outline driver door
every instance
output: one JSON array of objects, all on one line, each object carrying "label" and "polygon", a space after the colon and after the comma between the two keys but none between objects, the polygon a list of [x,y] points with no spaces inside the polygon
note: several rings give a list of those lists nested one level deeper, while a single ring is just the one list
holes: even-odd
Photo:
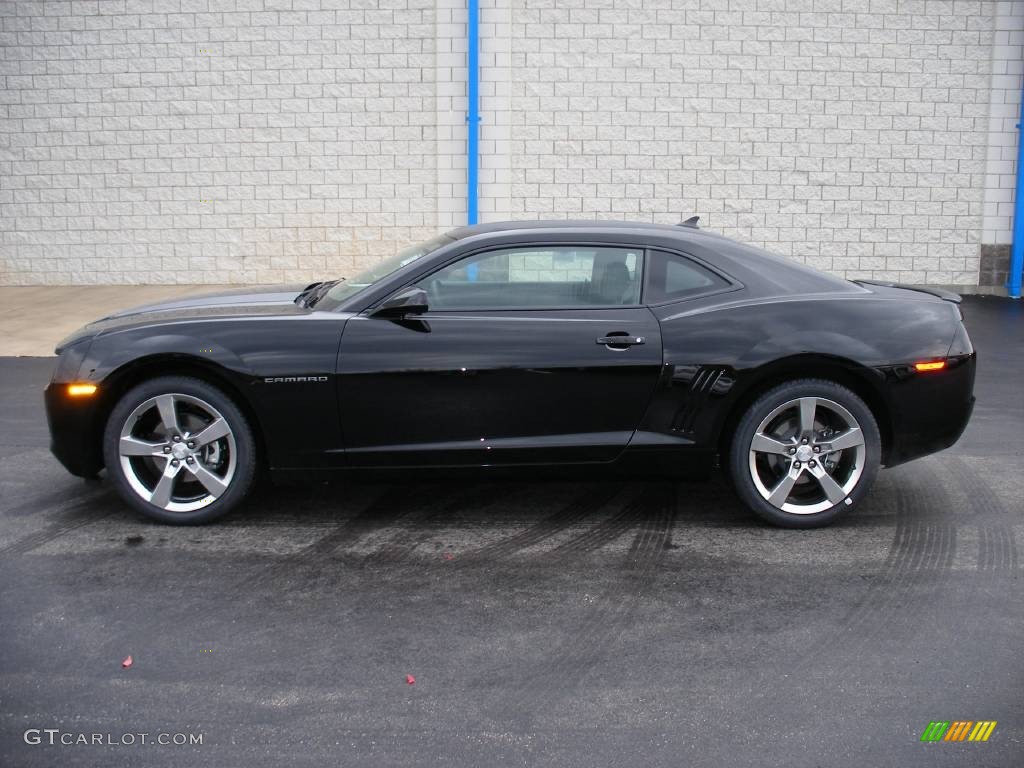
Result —
[{"label": "driver door", "polygon": [[659,376],[663,354],[659,326],[652,312],[640,304],[644,249],[562,244],[505,247],[471,255],[444,267],[418,282],[430,299],[428,312],[399,319],[363,314],[347,322],[341,342],[337,379],[347,464],[361,466],[427,466],[611,461],[623,450],[643,416]]}]

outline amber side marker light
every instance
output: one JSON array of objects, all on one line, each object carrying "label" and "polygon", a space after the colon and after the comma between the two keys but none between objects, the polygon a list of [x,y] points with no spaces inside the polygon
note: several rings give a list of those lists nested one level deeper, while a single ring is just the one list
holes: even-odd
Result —
[{"label": "amber side marker light", "polygon": [[69,396],[75,397],[92,396],[97,390],[97,386],[93,384],[70,384],[67,388],[67,392]]},{"label": "amber side marker light", "polygon": [[944,369],[946,365],[946,361],[931,361],[927,362],[921,362],[915,363],[915,370],[919,372],[923,372],[936,371]]}]

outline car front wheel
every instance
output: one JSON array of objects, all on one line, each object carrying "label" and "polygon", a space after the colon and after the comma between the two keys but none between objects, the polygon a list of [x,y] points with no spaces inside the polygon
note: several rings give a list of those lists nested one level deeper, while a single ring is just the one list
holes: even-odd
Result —
[{"label": "car front wheel", "polygon": [[209,521],[224,514],[241,502],[250,490],[255,474],[255,444],[251,428],[234,402],[218,388],[198,379],[187,377],[161,377],[143,383],[128,391],[114,406],[106,426],[103,445],[106,468],[118,490],[130,505],[147,517],[170,524],[196,524]]},{"label": "car front wheel", "polygon": [[825,380],[805,379],[782,384],[763,394],[745,412],[733,437],[729,460],[730,472],[737,491],[748,507],[768,522],[785,527],[808,528],[830,524],[840,515],[856,506],[868,491],[876,476],[880,461],[881,445],[877,423],[870,409],[856,394],[839,384]]}]

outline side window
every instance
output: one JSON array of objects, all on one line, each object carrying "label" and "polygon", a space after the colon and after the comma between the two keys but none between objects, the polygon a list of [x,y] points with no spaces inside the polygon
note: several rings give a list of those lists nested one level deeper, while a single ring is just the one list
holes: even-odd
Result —
[{"label": "side window", "polygon": [[490,251],[460,260],[424,278],[419,284],[428,294],[431,309],[527,309],[584,306],[618,306],[640,304],[642,249],[607,248],[588,246],[529,246]]},{"label": "side window", "polygon": [[730,286],[728,282],[716,274],[687,258],[674,254],[658,251],[648,252],[647,277],[644,299],[646,303],[656,303],[671,301],[705,293]]}]

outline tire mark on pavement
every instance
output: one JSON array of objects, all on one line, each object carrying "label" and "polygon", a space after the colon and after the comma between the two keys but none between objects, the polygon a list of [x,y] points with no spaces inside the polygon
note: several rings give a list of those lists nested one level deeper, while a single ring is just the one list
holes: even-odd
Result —
[{"label": "tire mark on pavement", "polygon": [[882,573],[874,580],[866,593],[842,619],[837,630],[827,633],[796,665],[800,669],[818,657],[833,656],[838,647],[853,652],[861,649],[865,643],[884,633],[898,638],[909,633],[914,636],[920,630],[922,614],[930,610],[929,601],[913,595],[924,585],[937,591],[950,576],[956,552],[956,525],[952,518],[948,496],[942,490],[941,478],[932,466],[935,460],[915,465],[897,491],[897,523]]},{"label": "tire mark on pavement", "polygon": [[109,485],[95,481],[89,481],[78,485],[53,491],[49,491],[36,495],[30,495],[0,507],[0,515],[14,513],[18,516],[26,516],[42,512],[58,512],[67,507],[91,500],[97,500],[107,495],[113,496],[112,490]]},{"label": "tire mark on pavement", "polygon": [[618,539],[643,519],[646,512],[645,501],[650,499],[650,490],[645,488],[636,499],[626,505],[617,513],[574,538],[555,547],[549,554],[554,558],[571,557],[591,553]]},{"label": "tire mark on pavement", "polygon": [[[571,538],[554,547],[527,556],[524,560],[525,567],[517,567],[501,582],[504,592],[511,592],[534,579],[534,569],[549,564],[558,564],[569,558],[594,552],[625,534],[642,516],[642,500],[646,487],[633,483],[625,501],[620,502],[618,510],[576,534]],[[579,513],[579,519],[583,520],[623,494],[619,492],[611,495],[604,503],[597,505],[595,497],[587,495],[568,505],[567,510],[572,509],[571,514]],[[507,558],[487,561],[475,558],[463,567],[482,566],[491,563],[508,562]],[[448,564],[455,571],[459,570],[458,559]],[[573,525],[566,522],[565,530]]]},{"label": "tire mark on pavement", "polygon": [[403,518],[418,511],[421,507],[421,500],[425,494],[432,493],[437,497],[446,495],[446,490],[431,490],[430,486],[418,484],[388,487],[353,516],[341,520],[328,532],[297,552],[278,559],[258,572],[254,578],[246,581],[247,585],[261,585],[276,578],[280,574],[289,573],[336,554],[339,549],[350,548],[359,541],[379,531],[387,529]]},{"label": "tire mark on pavement", "polygon": [[979,526],[978,530],[979,540],[979,553],[978,570],[987,576],[995,576],[1014,573],[1018,568],[1018,556],[1015,539],[1011,528],[1007,526]]},{"label": "tire mark on pavement", "polygon": [[[622,535],[630,528],[624,521],[640,523],[623,564],[622,572],[588,611],[583,621],[571,629],[540,664],[527,672],[511,695],[501,701],[500,712],[517,711],[520,718],[531,719],[572,692],[589,670],[601,663],[629,627],[657,573],[657,569],[670,545],[676,516],[676,487],[669,483],[660,483],[646,488],[603,528],[606,534],[586,538],[587,546],[569,549],[574,554],[590,551],[608,542],[613,534]],[[565,556],[567,549],[557,548],[549,554],[558,561]]]},{"label": "tire mark on pavement", "polygon": [[439,523],[463,511],[479,511],[518,492],[522,487],[514,487],[510,490],[492,483],[479,483],[453,493],[451,484],[447,486],[444,495],[434,494],[418,514],[404,528],[399,530],[377,551],[362,558],[365,565],[396,565],[410,559],[427,534]]},{"label": "tire mark on pavement", "polygon": [[953,456],[948,458],[946,463],[950,477],[964,493],[978,533],[979,545],[977,568],[979,573],[992,578],[1015,574],[1018,568],[1019,558],[1012,526],[1013,518],[1003,502],[986,481],[961,458]]},{"label": "tire mark on pavement", "polygon": [[920,627],[920,616],[928,610],[929,601],[913,597],[913,593],[924,583],[937,590],[949,578],[956,551],[956,526],[950,513],[948,496],[943,492],[941,478],[929,465],[923,464],[917,468],[918,479],[912,487],[899,487],[897,497],[899,513],[893,548],[887,562],[887,570],[891,576],[890,582],[877,584],[875,594],[863,604],[856,621],[847,623],[848,632],[859,632],[853,645],[858,646],[882,633],[895,634],[909,629],[914,635]]},{"label": "tire mark on pavement", "polygon": [[[41,529],[20,539],[0,548],[0,554],[25,554],[78,529],[111,516],[119,511],[116,506],[109,503],[103,503],[106,493],[99,491],[60,504],[54,508],[44,508],[46,512],[52,511],[58,514],[57,518],[48,523]],[[114,499],[107,498],[107,502]]]},{"label": "tire mark on pavement", "polygon": [[[180,633],[182,627],[186,627],[193,636],[203,638],[221,637],[224,626],[230,626],[233,616],[257,614],[260,601],[268,599],[264,591],[271,587],[295,587],[295,575],[309,570],[308,566],[329,557],[343,544],[349,544],[379,529],[385,528],[417,508],[422,485],[389,486],[354,514],[339,520],[331,530],[297,552],[277,558],[272,562],[261,567],[244,569],[236,578],[219,583],[215,596],[201,600],[174,600],[169,610],[159,612],[159,622],[167,627],[166,634]],[[321,500],[331,492],[328,487],[314,491],[312,502]],[[122,638],[114,637],[107,644],[120,642]],[[282,597],[279,588],[276,598]]]},{"label": "tire mark on pavement", "polygon": [[553,513],[522,531],[499,541],[459,554],[450,566],[453,570],[472,566],[487,565],[509,557],[525,549],[540,544],[584,520],[609,502],[620,493],[625,484],[619,483],[602,483],[591,489]]}]

